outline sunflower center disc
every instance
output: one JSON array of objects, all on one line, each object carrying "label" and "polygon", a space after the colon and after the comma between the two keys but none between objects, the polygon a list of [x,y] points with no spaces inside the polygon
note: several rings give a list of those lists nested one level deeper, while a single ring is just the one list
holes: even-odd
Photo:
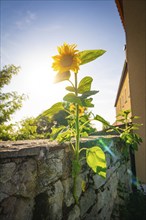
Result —
[{"label": "sunflower center disc", "polygon": [[61,61],[61,65],[65,67],[71,66],[73,61],[73,57],[70,55],[64,55]]}]

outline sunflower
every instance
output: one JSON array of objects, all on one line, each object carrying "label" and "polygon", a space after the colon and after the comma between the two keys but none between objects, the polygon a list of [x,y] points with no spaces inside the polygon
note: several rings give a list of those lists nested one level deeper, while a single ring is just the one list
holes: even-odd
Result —
[{"label": "sunflower", "polygon": [[77,52],[79,51],[75,49],[76,47],[76,45],[75,44],[69,45],[65,43],[62,46],[58,47],[58,49],[59,55],[53,56],[54,61],[52,65],[52,67],[54,70],[60,72],[58,73],[63,73],[71,70],[75,72],[76,73],[78,72],[81,61]]},{"label": "sunflower", "polygon": [[[86,108],[81,106],[79,106],[79,116],[83,116],[86,110]],[[71,113],[74,114],[75,114],[75,107],[76,109],[75,104],[70,104],[70,108],[69,108]]]}]

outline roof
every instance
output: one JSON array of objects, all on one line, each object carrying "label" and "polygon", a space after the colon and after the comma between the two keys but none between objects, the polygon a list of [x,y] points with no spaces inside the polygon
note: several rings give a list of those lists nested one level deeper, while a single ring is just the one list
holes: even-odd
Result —
[{"label": "roof", "polygon": [[119,96],[124,82],[127,72],[127,63],[125,60],[124,64],[121,77],[119,85],[117,94],[115,104],[114,106],[116,107]]},{"label": "roof", "polygon": [[123,23],[124,30],[125,28],[124,16],[123,5],[123,0],[115,0],[116,5],[121,19],[122,25]]}]

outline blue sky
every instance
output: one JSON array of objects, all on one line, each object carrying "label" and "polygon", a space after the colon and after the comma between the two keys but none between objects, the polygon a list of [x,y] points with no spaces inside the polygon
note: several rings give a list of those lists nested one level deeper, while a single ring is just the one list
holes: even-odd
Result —
[{"label": "blue sky", "polygon": [[14,115],[13,120],[17,121],[30,116],[36,116],[56,102],[61,101],[66,92],[64,87],[69,85],[65,82],[53,85],[53,78],[56,73],[51,69],[52,61],[52,56],[57,54],[57,46],[61,45],[65,42],[71,44],[77,44],[77,47],[80,51],[88,49],[103,49],[107,51],[103,56],[88,64],[81,66],[79,73],[79,78],[89,75],[93,78],[93,84],[92,88],[100,92],[94,97],[94,101],[95,106],[92,112],[99,114],[112,123],[115,118],[115,111],[114,104],[121,74],[125,57],[124,49],[125,41],[125,35],[116,6],[114,0],[74,1],[46,1],[24,1],[26,0],[13,1],[1,0],[1,66],[9,64],[13,64],[17,66],[21,66],[21,70],[17,76],[14,76],[10,85],[5,87],[3,91],[18,91],[19,94],[24,93],[30,97],[23,103],[23,108]]}]

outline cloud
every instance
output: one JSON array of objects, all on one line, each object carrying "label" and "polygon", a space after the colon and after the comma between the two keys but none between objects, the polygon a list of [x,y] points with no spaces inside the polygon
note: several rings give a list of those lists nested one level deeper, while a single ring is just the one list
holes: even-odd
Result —
[{"label": "cloud", "polygon": [[30,11],[27,11],[26,13],[25,22],[29,24],[30,23],[35,20],[36,20],[36,14]]},{"label": "cloud", "polygon": [[51,25],[38,26],[37,25],[36,30],[41,32],[50,33],[56,31],[58,31],[62,29],[62,25],[56,24],[49,24]]},{"label": "cloud", "polygon": [[30,11],[26,11],[26,15],[19,20],[18,20],[15,22],[16,28],[21,30],[24,29],[30,25],[35,21],[37,17],[36,14]]}]

